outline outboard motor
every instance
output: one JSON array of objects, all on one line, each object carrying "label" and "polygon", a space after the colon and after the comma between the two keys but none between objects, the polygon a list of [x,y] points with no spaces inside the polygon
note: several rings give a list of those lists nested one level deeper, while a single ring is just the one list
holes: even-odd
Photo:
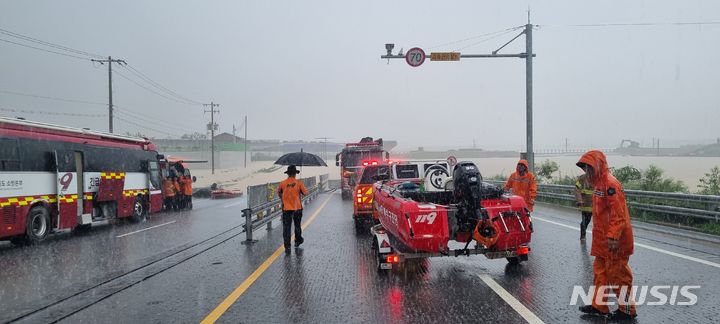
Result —
[{"label": "outboard motor", "polygon": [[459,162],[454,168],[453,172],[454,192],[455,199],[459,202],[457,218],[458,220],[457,227],[459,232],[472,232],[476,225],[478,220],[484,218],[480,206],[480,190],[482,183],[482,177],[476,165],[471,162]]},{"label": "outboard motor", "polygon": [[[481,207],[480,202],[483,197],[484,185],[482,181],[482,177],[476,165],[471,162],[460,162],[455,167],[453,172],[454,190],[454,196],[459,202],[457,216],[456,233],[472,233],[472,236],[475,240],[488,247],[494,244],[498,237],[498,233],[497,229],[489,219],[486,211]],[[467,250],[467,246],[471,240],[468,240],[464,250]]]}]

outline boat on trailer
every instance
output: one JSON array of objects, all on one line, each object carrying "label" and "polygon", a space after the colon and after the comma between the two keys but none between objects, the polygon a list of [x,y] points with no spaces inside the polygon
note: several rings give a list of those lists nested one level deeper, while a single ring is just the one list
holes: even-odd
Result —
[{"label": "boat on trailer", "polygon": [[[410,164],[394,164],[392,173],[384,177],[378,176],[374,188],[374,212],[380,223],[370,229],[374,237],[373,248],[376,254],[378,270],[392,269],[394,264],[399,264],[409,259],[439,256],[453,256],[482,254],[490,259],[505,258],[513,264],[528,260],[529,246],[533,230],[530,215],[523,198],[506,193],[501,188],[482,181],[482,177],[476,165],[471,162],[459,162],[450,173],[445,165],[426,166],[418,165],[418,169],[425,172],[407,172],[413,168]],[[414,174],[418,177],[398,179],[400,173]]]}]

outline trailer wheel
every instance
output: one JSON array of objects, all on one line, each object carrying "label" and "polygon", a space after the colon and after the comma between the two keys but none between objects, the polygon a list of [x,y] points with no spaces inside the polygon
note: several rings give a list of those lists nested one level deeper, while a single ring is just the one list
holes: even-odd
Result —
[{"label": "trailer wheel", "polygon": [[144,200],[141,196],[137,196],[134,203],[133,208],[133,212],[131,216],[131,221],[136,223],[139,222],[144,221],[146,217],[146,210]]},{"label": "trailer wheel", "polygon": [[510,257],[506,258],[509,264],[514,265],[516,265],[520,263],[520,259],[517,257]]},{"label": "trailer wheel", "polygon": [[26,221],[26,237],[28,242],[32,244],[37,243],[42,241],[46,238],[50,231],[50,222],[49,211],[43,206],[34,206],[29,212]]}]

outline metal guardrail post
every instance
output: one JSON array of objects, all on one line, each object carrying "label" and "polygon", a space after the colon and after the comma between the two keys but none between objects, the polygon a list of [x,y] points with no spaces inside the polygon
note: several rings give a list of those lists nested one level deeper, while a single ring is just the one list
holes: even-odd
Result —
[{"label": "metal guardrail post", "polygon": [[245,224],[244,226],[246,234],[246,240],[242,242],[242,244],[246,244],[248,245],[257,242],[257,240],[253,240],[253,236],[252,215],[252,209],[248,208],[242,210],[242,214],[245,219]]}]

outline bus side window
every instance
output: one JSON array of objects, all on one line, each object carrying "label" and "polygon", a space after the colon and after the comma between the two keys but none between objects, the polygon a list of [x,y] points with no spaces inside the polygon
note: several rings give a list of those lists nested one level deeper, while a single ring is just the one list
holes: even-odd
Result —
[{"label": "bus side window", "polygon": [[20,171],[20,163],[18,151],[18,143],[16,139],[0,139],[0,171]]},{"label": "bus side window", "polygon": [[156,161],[150,160],[146,163],[148,164],[148,168],[149,178],[151,183],[154,188],[159,189],[161,184],[161,174],[158,162]]}]

